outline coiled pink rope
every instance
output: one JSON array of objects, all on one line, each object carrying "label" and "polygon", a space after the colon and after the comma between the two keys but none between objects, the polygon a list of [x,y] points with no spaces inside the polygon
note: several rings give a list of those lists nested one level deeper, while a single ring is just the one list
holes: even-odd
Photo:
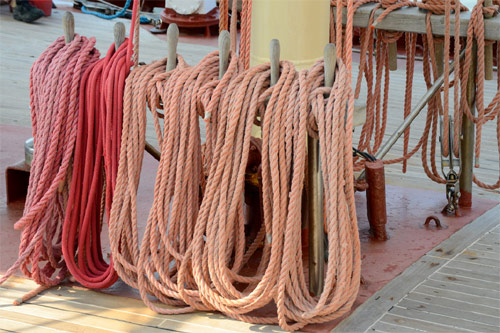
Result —
[{"label": "coiled pink rope", "polygon": [[[271,88],[269,64],[243,71],[234,53],[225,76],[218,81],[218,53],[207,55],[197,66],[188,69],[180,58],[178,68],[168,73],[164,73],[165,60],[139,67],[131,73],[126,85],[122,141],[116,190],[109,225],[112,252],[118,274],[128,284],[138,289],[144,302],[156,312],[168,314],[182,313],[197,310],[217,310],[231,317],[254,323],[279,323],[284,329],[295,330],[309,323],[330,321],[346,313],[356,298],[360,279],[360,257],[354,201],[352,159],[352,109],[344,126],[345,105],[353,98],[349,86],[350,75],[346,65],[339,60],[334,88],[321,88],[323,80],[323,63],[318,63],[311,70],[297,73],[291,63],[282,61],[280,80]],[[305,138],[310,126],[319,131],[309,130],[321,141],[324,163],[327,229],[332,260],[327,263],[325,291],[318,297],[310,297],[302,261],[302,247],[300,239],[302,200],[306,157]],[[146,103],[152,111],[162,153],[155,185],[154,199],[143,238],[139,243],[136,198],[144,144]],[[255,238],[247,239],[245,232],[246,223],[243,203],[246,167],[252,138],[251,129],[258,114],[262,128],[262,193],[263,223]],[[269,318],[252,312],[271,302],[277,304],[277,312]],[[200,114],[207,123],[207,141],[201,146],[198,124]],[[160,99],[163,104],[164,125],[162,131],[156,112]],[[179,307],[165,307],[150,300],[153,295],[162,303]],[[325,100],[323,93],[329,93],[330,97]],[[257,267],[250,266],[257,260]]]},{"label": "coiled pink rope", "polygon": [[63,36],[59,38],[45,50],[32,67],[30,78],[30,98],[34,143],[34,152],[27,198],[23,216],[15,225],[15,229],[23,229],[19,251],[19,258],[0,280],[0,285],[19,268],[29,277],[40,285],[56,285],[64,278],[67,269],[62,256],[61,235],[70,176],[71,159],[76,139],[80,84],[84,71],[98,59],[100,53],[94,48],[95,40],[76,35],[74,40],[66,45]]}]

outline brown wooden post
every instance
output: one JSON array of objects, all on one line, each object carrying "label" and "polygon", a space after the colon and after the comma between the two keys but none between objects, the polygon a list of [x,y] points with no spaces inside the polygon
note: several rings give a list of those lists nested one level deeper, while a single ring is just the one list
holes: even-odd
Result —
[{"label": "brown wooden post", "polygon": [[[462,125],[462,133],[461,150],[460,154],[461,158],[461,172],[459,181],[460,191],[459,205],[462,207],[472,207],[472,201],[473,164],[474,154],[475,127],[473,122],[464,114]],[[474,39],[472,49],[472,60],[467,83],[467,101],[472,115],[475,115],[475,102],[476,84],[475,84],[477,65],[477,43]]]}]

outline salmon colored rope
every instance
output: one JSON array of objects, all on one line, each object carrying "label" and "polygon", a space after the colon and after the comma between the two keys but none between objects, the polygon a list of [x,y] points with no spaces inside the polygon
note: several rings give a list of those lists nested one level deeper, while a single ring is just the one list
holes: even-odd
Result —
[{"label": "salmon colored rope", "polygon": [[[407,6],[416,6],[427,11],[427,33],[422,36],[424,47],[424,77],[428,89],[438,76],[434,45],[436,38],[433,34],[430,22],[431,15],[444,15],[445,29],[444,44],[444,70],[445,82],[441,94],[437,94],[429,101],[426,122],[422,136],[413,149],[409,149],[409,129],[405,130],[402,157],[391,160],[385,160],[384,163],[396,163],[403,162],[403,171],[406,172],[407,160],[421,149],[422,164],[425,172],[433,181],[445,183],[436,164],[436,159],[439,124],[439,118],[443,116],[443,155],[448,156],[448,140],[454,140],[454,155],[458,154],[459,140],[463,115],[464,114],[476,124],[477,130],[475,147],[476,167],[479,167],[479,159],[482,127],[486,122],[498,119],[500,94],[500,89],[487,107],[484,103],[484,31],[483,14],[495,15],[498,10],[498,3],[489,8],[483,8],[483,1],[478,2],[471,15],[466,44],[466,55],[464,61],[460,61],[461,40],[459,36],[460,26],[460,12],[468,9],[458,1],[426,0],[420,2],[389,0],[383,0],[371,13],[368,24],[373,27],[392,11]],[[395,34],[377,31],[376,46],[373,47],[373,33],[367,29],[361,29],[361,55],[354,97],[359,96],[363,76],[367,84],[367,118],[362,130],[357,149],[375,154],[381,146],[386,124],[389,80],[387,43],[398,41],[399,34]],[[478,40],[477,98],[477,116],[473,117],[468,107],[466,96],[466,89],[471,59],[472,39]],[[406,67],[406,86],[404,108],[405,118],[409,113],[411,108],[413,73],[417,34],[405,33],[407,62]],[[454,138],[448,138],[449,100],[449,91],[452,85],[454,90]],[[450,80],[449,67],[449,49],[453,47],[454,59],[457,69],[454,80]],[[500,188],[500,178],[495,184],[489,185],[483,183],[474,176],[474,182],[481,187],[491,189]],[[342,6],[346,6],[346,1],[338,6],[336,1],[332,1],[332,5],[337,8],[337,26],[340,21],[339,15]],[[332,36],[336,39],[342,38],[343,34],[339,29],[333,29]],[[356,161],[354,169],[359,170],[364,167],[364,161]],[[385,9],[374,22],[374,13],[380,7]],[[453,9],[455,17],[454,31],[452,32],[450,20]],[[500,153],[500,127],[497,127],[497,139]],[[354,9],[361,4],[369,1],[354,1]],[[454,46],[450,42],[450,33],[454,34]],[[374,67],[372,60],[374,52],[376,54]]]},{"label": "salmon colored rope", "polygon": [[70,179],[70,165],[77,134],[77,122],[79,103],[79,91],[83,73],[99,58],[99,52],[94,48],[95,40],[76,35],[72,42],[65,44],[63,36],[59,38],[45,50],[32,66],[30,78],[30,100],[34,141],[34,151],[27,197],[23,216],[15,225],[15,229],[22,229],[21,242],[19,249],[19,258],[0,280],[0,284],[4,282],[20,267],[25,275],[41,285],[57,285],[65,276],[67,269],[62,256],[61,236]]},{"label": "salmon colored rope", "polygon": [[237,8],[238,0],[231,0],[231,20],[229,20],[229,0],[221,0],[219,4],[220,17],[219,22],[219,33],[225,30],[230,31],[231,51],[235,52],[239,50],[239,55],[242,66],[246,69],[249,69],[250,59],[250,46],[251,24],[252,0],[242,0],[242,7],[240,23],[241,30],[240,31],[240,38],[239,49],[238,47],[238,32],[237,28],[238,14]]},{"label": "salmon colored rope", "polygon": [[[441,183],[445,183],[436,165],[436,149],[439,121],[439,116],[444,114],[444,123],[447,123],[448,116],[449,82],[449,62],[446,61],[449,48],[449,34],[445,34],[444,41],[445,56],[444,63],[445,82],[444,87],[444,106],[440,94],[436,94],[429,103],[425,127],[421,138],[415,147],[408,154],[409,130],[406,131],[404,142],[404,157],[391,160],[387,160],[383,163],[395,163],[403,161],[403,171],[406,171],[406,160],[412,156],[421,148],[422,152],[421,156],[423,168],[428,177],[437,182]],[[424,1],[426,2],[411,4],[428,11],[426,18],[427,24],[427,34],[423,37],[424,51],[423,71],[427,88],[430,88],[434,80],[439,76],[437,66],[437,60],[435,57],[434,42],[435,38],[432,33],[430,19],[432,14],[441,14],[448,13],[445,17],[445,29],[449,32],[449,14],[451,10],[445,2],[441,1]],[[409,70],[409,67],[414,67],[414,49],[407,46],[407,71],[405,99],[405,116],[409,114],[411,106],[411,96],[413,76],[413,71]],[[458,36],[459,23],[455,27],[455,36]],[[455,46],[459,45],[460,38],[455,38]],[[445,145],[448,137],[445,133],[443,137]],[[455,51],[455,58],[460,53],[460,49]],[[448,153],[446,148],[442,152],[445,157]],[[427,153],[428,149],[429,139],[430,137],[430,153]],[[455,108],[457,104],[457,97],[455,97]],[[447,133],[447,126],[445,126],[444,132]],[[457,1],[455,10],[459,3]],[[428,160],[430,154],[430,164]]]},{"label": "salmon colored rope", "polygon": [[[311,70],[297,73],[291,63],[283,62],[279,81],[271,89],[269,63],[241,72],[240,62],[233,52],[227,72],[221,80],[217,80],[219,59],[217,53],[212,53],[194,67],[187,67],[181,59],[176,69],[168,73],[164,72],[165,60],[137,68],[131,74],[126,83],[121,153],[117,182],[110,219],[110,237],[112,252],[118,274],[128,284],[139,289],[143,301],[156,312],[170,314],[201,310],[218,310],[231,317],[254,323],[278,323],[285,329],[296,330],[309,323],[331,321],[349,310],[357,294],[360,278],[360,259],[352,179],[352,111],[344,127],[344,107],[353,96],[349,88],[350,75],[346,65],[339,60],[334,87],[330,89],[321,88],[323,80],[323,63],[318,63]],[[306,156],[305,139],[310,121],[314,121],[322,146],[328,208],[326,213],[332,259],[327,266],[325,291],[318,297],[310,297],[302,261],[302,246],[300,242],[301,212]],[[154,200],[143,237],[139,243],[136,198],[144,146],[146,104],[153,111],[161,152],[161,157],[155,184]],[[262,189],[263,225],[254,239],[245,239],[245,223],[244,204],[244,180],[250,146],[255,140],[251,138],[251,129],[258,114],[262,120]],[[277,305],[276,315],[269,317],[259,316],[253,312],[271,302]],[[201,145],[198,121],[200,114],[207,123],[206,143]],[[162,131],[156,112],[160,99],[163,103],[164,122]],[[162,303],[181,307],[168,308],[151,301],[149,296],[154,296]],[[326,101],[323,93],[331,93]],[[253,269],[250,262],[259,262]]]},{"label": "salmon colored rope", "polygon": [[[499,104],[500,96],[500,79],[497,79],[497,93],[487,107],[485,107],[484,94],[484,47],[485,43],[484,36],[484,13],[496,14],[499,8],[498,4],[488,8],[483,7],[484,0],[479,0],[471,14],[471,24],[469,24],[467,32],[467,42],[463,73],[461,84],[462,92],[461,107],[463,108],[465,116],[472,120],[476,126],[476,133],[475,154],[476,160],[475,167],[479,167],[480,148],[482,136],[482,127],[488,121],[496,120],[498,152],[499,154],[499,173],[500,171],[500,108]],[[471,65],[472,43],[473,37],[477,42],[477,61],[476,98],[475,105],[477,109],[477,117],[472,116],[466,97],[467,79],[467,75]],[[496,183],[490,185],[482,182],[474,175],[473,180],[479,186],[488,189],[495,189],[500,188],[500,175]],[[497,52],[499,45],[497,42]],[[497,55],[497,61],[500,59]]]},{"label": "salmon colored rope", "polygon": [[250,50],[251,28],[252,4],[252,0],[242,0],[241,27],[241,34],[240,43],[239,56],[242,62],[245,69],[248,69],[250,65]]},{"label": "salmon colored rope", "polygon": [[221,0],[219,3],[219,10],[220,14],[219,23],[219,33],[220,33],[225,30],[229,30],[229,25],[228,27],[229,21],[228,17],[229,7],[229,0]]}]

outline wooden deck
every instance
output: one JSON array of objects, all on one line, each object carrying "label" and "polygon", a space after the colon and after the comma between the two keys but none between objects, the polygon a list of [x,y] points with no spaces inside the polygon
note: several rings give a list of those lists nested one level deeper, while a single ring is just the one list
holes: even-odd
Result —
[{"label": "wooden deck", "polygon": [[[14,278],[0,287],[0,330],[21,332],[66,331],[172,331],[176,332],[249,331],[278,331],[278,327],[252,325],[231,320],[220,315],[203,313],[174,316],[161,316],[152,312],[138,299],[105,294],[78,287],[62,287],[50,290],[21,307],[12,306],[12,301],[35,286],[30,280]],[[416,321],[422,321],[420,310],[410,308],[415,302],[424,304],[429,293],[434,297],[426,303],[433,304],[433,310],[429,310],[430,321],[441,319],[434,309],[442,307],[433,292],[437,289],[445,300],[453,300],[457,305],[475,307],[478,297],[465,301],[454,287],[468,288],[467,284],[441,280],[448,275],[462,273],[464,280],[491,286],[488,291],[469,285],[470,294],[486,299],[479,315],[494,318],[497,312],[490,312],[499,307],[491,299],[499,282],[478,280],[474,272],[484,272],[488,279],[498,276],[498,263],[491,257],[499,254],[500,244],[493,245],[488,251],[489,244],[498,242],[498,229],[493,229],[495,222],[498,226],[500,212],[497,206],[496,213],[488,215],[491,229],[479,228],[482,232],[488,232],[484,239],[476,242],[456,260],[445,256],[448,251],[431,253],[419,262],[440,264],[431,271],[410,270],[410,274],[418,278],[413,285],[406,280],[398,285],[399,296],[391,296],[394,307],[381,307],[377,315],[363,330],[376,329],[389,332],[423,330],[424,326],[412,326]],[[62,34],[61,27],[62,12],[54,9],[52,16],[32,25],[21,23],[13,20],[5,5],[0,10],[0,124],[31,127],[29,108],[29,70],[36,57],[56,38]],[[409,161],[408,173],[402,175],[400,165],[386,166],[386,179],[388,184],[438,191],[444,193],[444,187],[429,180],[422,170],[420,160],[417,156]],[[103,53],[113,41],[112,27],[115,21],[108,21],[81,14],[75,14],[76,33],[97,37],[97,46]],[[498,159],[494,124],[490,123],[483,130],[483,148],[481,166],[477,173],[482,180],[492,183],[498,178]],[[386,140],[402,121],[403,108],[404,67],[400,63],[399,70],[391,73],[391,86],[389,115]],[[140,60],[147,62],[166,56],[166,42],[141,30]],[[195,64],[214,47],[180,43],[178,50],[190,64]],[[475,185],[473,194],[499,201],[499,191],[480,190]],[[424,111],[412,127],[412,141],[416,141],[423,128]],[[418,79],[414,85],[414,105],[425,89],[423,80]],[[496,81],[488,81],[486,85],[486,100],[490,100],[496,90]],[[476,322],[498,329],[492,321],[468,319],[463,315],[459,320]],[[398,157],[402,151],[402,141],[396,145],[387,158]],[[149,121],[147,138],[154,142],[154,128]],[[476,239],[463,238],[456,241],[466,247]],[[475,251],[477,259],[471,264],[465,256]],[[439,331],[456,331],[443,321],[444,327],[439,326]],[[409,295],[405,287],[417,288]],[[416,78],[420,78],[421,74],[417,66]],[[128,28],[130,21],[122,20]],[[474,230],[475,223],[468,230]],[[399,318],[406,318],[404,324]],[[444,283],[446,287],[437,285]]]},{"label": "wooden deck", "polygon": [[333,332],[500,332],[500,218],[500,204],[439,245],[374,295],[338,326]]},{"label": "wooden deck", "polygon": [[[249,324],[230,319],[219,314],[209,313],[200,313],[170,316],[159,315],[148,309],[142,301],[134,298],[110,295],[75,286],[63,286],[48,290],[41,295],[20,306],[14,306],[11,302],[37,286],[34,282],[23,278],[12,278],[0,288],[0,329],[17,332],[31,331],[36,332],[54,331],[85,332],[183,332],[246,332],[263,328],[258,325]],[[266,326],[265,332],[282,331],[277,328]]]}]

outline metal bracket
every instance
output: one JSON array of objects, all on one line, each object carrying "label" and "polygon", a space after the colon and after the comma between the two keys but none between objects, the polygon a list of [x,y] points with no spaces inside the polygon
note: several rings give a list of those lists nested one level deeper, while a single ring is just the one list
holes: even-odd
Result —
[{"label": "metal bracket", "polygon": [[454,121],[452,117],[449,118],[448,143],[448,156],[443,155],[444,146],[443,145],[443,137],[444,133],[443,116],[440,116],[440,132],[441,154],[441,168],[443,175],[446,180],[446,194],[448,202],[443,211],[448,215],[452,215],[456,214],[458,207],[458,201],[460,194],[457,184],[458,184],[461,171],[460,150],[460,139],[458,148],[459,156],[454,155],[453,139],[454,131]]}]

